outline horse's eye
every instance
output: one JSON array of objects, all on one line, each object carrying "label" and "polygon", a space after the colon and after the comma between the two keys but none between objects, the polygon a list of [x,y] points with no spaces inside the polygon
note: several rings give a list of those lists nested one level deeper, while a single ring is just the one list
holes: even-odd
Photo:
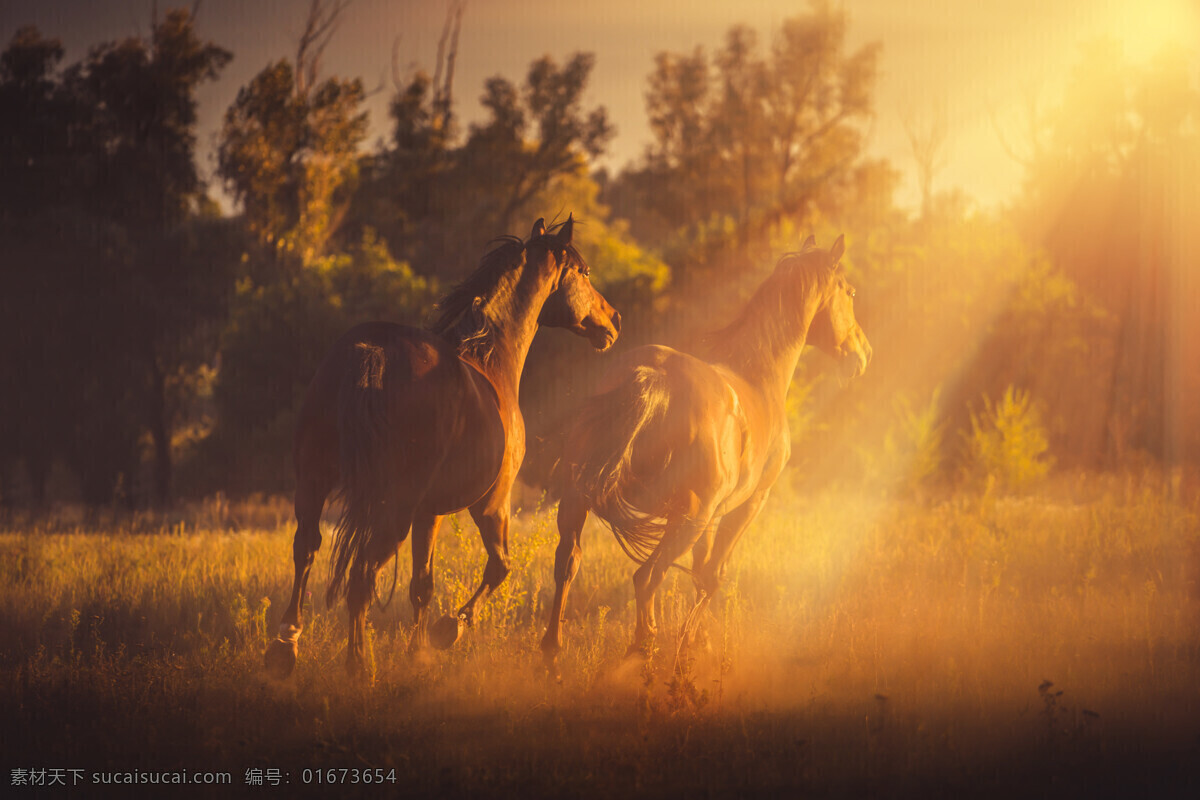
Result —
[{"label": "horse's eye", "polygon": [[847,290],[850,297],[853,298],[856,296],[856,292],[854,288],[850,287],[847,287]]}]

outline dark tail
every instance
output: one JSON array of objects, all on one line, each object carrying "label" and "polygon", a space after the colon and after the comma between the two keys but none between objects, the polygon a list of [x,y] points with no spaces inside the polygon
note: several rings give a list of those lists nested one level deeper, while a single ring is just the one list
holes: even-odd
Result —
[{"label": "dark tail", "polygon": [[394,470],[390,468],[387,445],[388,435],[385,393],[383,389],[385,354],[382,347],[361,343],[354,348],[353,362],[344,374],[338,395],[339,466],[343,509],[336,531],[331,560],[331,571],[326,596],[327,605],[332,605],[345,594],[351,576],[371,579],[371,543],[377,531],[386,530],[390,520],[385,502]]},{"label": "dark tail", "polygon": [[631,459],[635,441],[646,425],[665,411],[669,396],[664,375],[655,368],[644,366],[635,369],[631,378],[607,393],[591,398],[584,406],[568,440],[559,471],[567,471],[560,477],[570,480],[596,514],[609,525],[622,548],[633,560],[643,564],[660,540],[666,523],[660,516],[637,509],[628,499],[628,490],[636,478],[631,471]]}]

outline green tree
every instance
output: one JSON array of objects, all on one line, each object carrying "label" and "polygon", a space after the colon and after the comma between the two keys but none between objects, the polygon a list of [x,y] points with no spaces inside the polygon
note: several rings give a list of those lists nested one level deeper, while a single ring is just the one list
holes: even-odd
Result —
[{"label": "green tree", "polygon": [[210,322],[223,316],[223,307],[211,297],[221,297],[230,277],[219,260],[197,251],[198,239],[181,233],[179,227],[199,212],[205,200],[195,161],[196,90],[201,83],[215,79],[232,57],[229,52],[196,36],[193,17],[185,10],[174,10],[153,26],[150,39],[132,38],[94,48],[84,63],[67,75],[67,84],[94,109],[91,148],[101,176],[95,189],[97,215],[111,216],[126,229],[133,245],[132,270],[112,277],[118,299],[112,304],[109,328],[124,339],[123,356],[134,360],[139,414],[153,441],[156,464],[153,497],[165,503],[171,494],[172,383],[179,372],[196,367],[195,345]]},{"label": "green tree", "polygon": [[304,90],[292,63],[285,59],[268,66],[241,89],[225,115],[218,148],[218,173],[241,206],[247,227],[278,261],[307,264],[323,255],[347,210],[358,176],[358,148],[366,134],[367,114],[360,109],[365,95],[361,81],[330,78]]},{"label": "green tree", "polygon": [[45,39],[35,27],[27,26],[18,30],[0,57],[0,214],[7,221],[17,220],[51,205],[60,204],[78,189],[80,160],[71,150],[72,133],[86,121],[85,109],[62,86],[58,72],[65,51],[58,39]]},{"label": "green tree", "polygon": [[193,470],[193,486],[202,491],[284,491],[289,489],[292,472],[288,469],[295,418],[303,393],[332,342],[347,329],[361,322],[381,319],[417,323],[432,301],[430,284],[407,265],[392,258],[385,244],[368,228],[359,242],[344,252],[318,258],[306,268],[278,280],[258,284],[247,278],[239,283],[229,322],[222,334],[221,368],[213,394],[218,424],[210,437],[201,445]]},{"label": "green tree", "polygon": [[419,70],[405,78],[394,75],[395,93],[389,107],[393,133],[383,149],[362,160],[364,178],[346,231],[350,237],[366,226],[379,231],[397,257],[410,262],[421,273],[459,279],[491,237],[501,233],[513,233],[519,220],[548,214],[538,200],[562,180],[569,181],[603,151],[613,132],[604,108],[585,109],[582,99],[594,60],[590,54],[575,54],[561,66],[548,56],[533,62],[521,86],[497,75],[487,80],[481,100],[488,114],[484,122],[472,126],[461,142],[452,103],[452,85],[462,4],[450,5],[434,74]]},{"label": "green tree", "polygon": [[[197,266],[173,246],[181,226],[206,204],[194,160],[197,86],[216,77],[231,54],[196,37],[191,16],[175,10],[153,25],[150,37],[102,44],[61,74],[56,71],[62,48],[28,28],[19,32],[1,58],[0,104],[20,110],[0,126],[7,144],[1,168],[14,179],[2,192],[5,250],[14,256],[13,292],[7,295],[3,324],[23,361],[23,378],[9,402],[25,411],[20,426],[45,433],[42,449],[67,460],[80,477],[86,500],[106,503],[119,481],[128,500],[133,501],[142,432],[150,433],[156,457],[154,496],[164,501],[170,490],[171,460],[170,377],[194,361],[190,346],[209,307],[197,302]],[[34,472],[43,476],[47,453],[34,453],[38,443],[26,443],[24,456]]]},{"label": "green tree", "polygon": [[459,156],[458,178],[467,186],[479,187],[482,200],[479,215],[489,230],[508,231],[530,201],[557,177],[573,172],[581,162],[601,156],[614,133],[603,106],[585,112],[581,99],[595,61],[593,55],[577,52],[560,68],[549,55],[534,61],[520,90],[503,76],[488,78],[481,101],[491,117],[484,124],[473,126]]},{"label": "green tree", "polygon": [[634,233],[663,244],[676,232],[690,227],[692,239],[705,227],[711,233],[731,226],[735,247],[743,250],[786,216],[810,216],[829,187],[850,180],[864,143],[860,124],[869,118],[880,49],[877,43],[846,52],[847,17],[826,3],[815,2],[808,13],[786,20],[768,53],[763,53],[752,30],[739,26],[728,31],[724,45],[708,58],[699,47],[689,55],[659,54],[648,83],[647,110],[655,138],[642,168],[624,175],[614,194],[621,214],[635,221]]},{"label": "green tree", "polygon": [[413,271],[406,258],[395,258],[386,236],[393,236],[403,244],[417,218],[438,213],[426,201],[445,170],[445,154],[452,131],[449,98],[449,75],[395,77],[397,92],[389,108],[395,128],[390,146],[371,156],[359,152],[367,127],[362,82],[335,77],[320,79],[320,58],[345,4],[314,1],[294,60],[282,59],[268,66],[243,87],[225,115],[218,148],[218,172],[241,205],[240,224],[257,244],[248,255],[221,344],[221,366],[213,392],[218,423],[200,449],[192,466],[199,489],[242,491],[287,489],[291,473],[287,468],[295,412],[308,383],[332,341],[352,325],[376,318],[416,323],[430,300],[430,283]]},{"label": "green tree", "polygon": [[229,52],[196,36],[193,19],[185,9],[173,10],[153,26],[149,40],[132,37],[93,48],[86,59],[66,76],[69,90],[83,98],[93,113],[88,134],[99,172],[94,198],[107,214],[134,228],[161,234],[197,210],[203,187],[195,166],[196,89],[202,82],[215,79],[232,57]]},{"label": "green tree", "polygon": [[417,265],[442,265],[462,255],[460,208],[465,194],[454,177],[457,128],[453,107],[453,84],[459,33],[466,0],[450,3],[438,49],[437,64],[432,75],[421,68],[403,76],[397,67],[399,47],[393,51],[393,83],[395,91],[388,108],[392,127],[390,141],[378,152],[362,160],[363,179],[355,198],[349,226],[375,228],[398,257]]}]

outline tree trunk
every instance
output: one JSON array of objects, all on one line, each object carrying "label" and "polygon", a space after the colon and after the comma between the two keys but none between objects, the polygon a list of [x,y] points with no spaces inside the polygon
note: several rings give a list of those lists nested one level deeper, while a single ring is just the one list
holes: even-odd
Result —
[{"label": "tree trunk", "polygon": [[30,505],[34,514],[39,516],[45,512],[47,507],[47,487],[50,468],[50,460],[39,453],[35,455],[27,455],[25,459],[26,470],[30,484]]},{"label": "tree trunk", "polygon": [[172,477],[171,448],[171,428],[167,411],[166,386],[166,377],[156,360],[151,371],[153,382],[150,426],[155,455],[154,478],[154,502],[160,506],[165,506],[170,501]]}]

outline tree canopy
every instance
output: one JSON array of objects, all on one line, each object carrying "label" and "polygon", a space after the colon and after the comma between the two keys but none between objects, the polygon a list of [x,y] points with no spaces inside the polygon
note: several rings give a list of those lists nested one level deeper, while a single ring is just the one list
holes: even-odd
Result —
[{"label": "tree canopy", "polygon": [[[843,387],[814,360],[802,359],[790,406],[798,467],[825,480],[854,475],[910,488],[940,480],[1011,474],[1005,453],[1024,453],[1023,475],[1042,475],[1051,453],[1060,465],[1094,466],[1200,457],[1200,410],[1187,399],[1200,392],[1200,293],[1193,278],[1200,238],[1190,220],[1200,179],[1200,101],[1181,53],[1166,51],[1146,66],[1129,65],[1111,42],[1086,47],[1058,105],[1031,121],[1029,141],[1008,144],[1027,172],[1022,194],[1008,211],[980,212],[960,193],[934,191],[946,120],[908,128],[922,194],[919,218],[895,204],[899,167],[866,153],[883,50],[877,42],[850,48],[846,12],[817,0],[766,34],[735,25],[716,47],[659,53],[650,64],[643,95],[652,139],[638,162],[612,173],[597,167],[616,134],[606,109],[586,102],[596,62],[591,53],[535,57],[518,79],[496,74],[465,94],[481,106],[477,122],[462,125],[454,81],[465,3],[449,2],[434,65],[401,71],[395,50],[385,138],[368,147],[367,91],[359,78],[323,74],[322,54],[348,4],[315,0],[294,53],[271,62],[242,86],[220,120],[215,173],[235,207],[223,216],[197,168],[197,90],[220,77],[233,54],[198,35],[191,13],[171,10],[142,35],[100,43],[69,65],[61,42],[25,26],[0,53],[0,246],[8,266],[0,299],[0,363],[11,387],[0,399],[0,503],[67,495],[94,505],[168,500],[178,493],[286,491],[290,438],[299,399],[328,344],[347,327],[372,318],[423,324],[440,292],[469,273],[493,236],[527,230],[528,220],[574,212],[578,246],[625,322],[619,348],[656,341],[702,352],[705,334],[727,320],[780,257],[814,231],[821,244],[846,233],[845,270],[861,289],[856,311],[875,345],[877,365],[853,387]],[[571,341],[549,332],[530,351],[522,394],[534,475],[557,426],[599,376],[599,364],[573,356]]]}]

